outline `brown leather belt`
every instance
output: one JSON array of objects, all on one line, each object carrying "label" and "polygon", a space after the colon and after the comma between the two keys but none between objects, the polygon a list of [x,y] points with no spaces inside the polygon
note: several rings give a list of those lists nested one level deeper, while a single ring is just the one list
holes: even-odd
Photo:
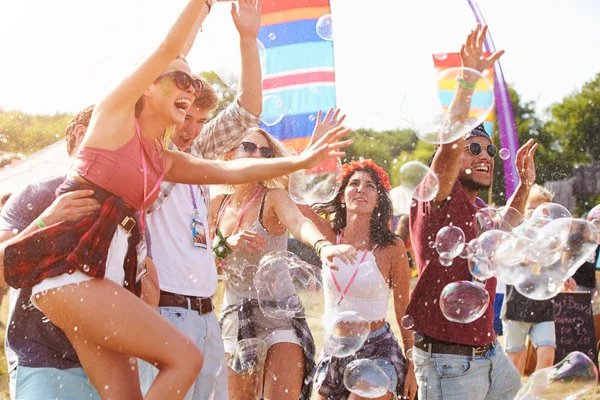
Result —
[{"label": "brown leather belt", "polygon": [[175,294],[169,292],[161,291],[159,301],[159,307],[179,307],[196,311],[201,315],[207,314],[213,311],[214,307],[213,308],[212,298],[208,297],[197,297]]},{"label": "brown leather belt", "polygon": [[414,346],[424,351],[433,353],[461,355],[466,356],[483,356],[489,349],[493,347],[491,343],[484,346],[471,346],[445,342],[424,335],[423,341],[415,342]]}]

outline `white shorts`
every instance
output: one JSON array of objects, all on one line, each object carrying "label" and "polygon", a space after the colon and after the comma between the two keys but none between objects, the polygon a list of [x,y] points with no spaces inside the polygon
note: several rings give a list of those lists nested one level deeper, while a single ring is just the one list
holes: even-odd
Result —
[{"label": "white shorts", "polygon": [[[126,255],[128,251],[128,234],[122,228],[118,227],[113,237],[108,251],[106,264],[105,279],[108,279],[122,286],[125,279],[125,272],[123,266]],[[45,294],[48,290],[57,289],[69,285],[76,285],[94,278],[78,270],[71,274],[65,273],[55,277],[47,278],[32,288],[31,303],[38,308],[35,300],[36,296]]]}]

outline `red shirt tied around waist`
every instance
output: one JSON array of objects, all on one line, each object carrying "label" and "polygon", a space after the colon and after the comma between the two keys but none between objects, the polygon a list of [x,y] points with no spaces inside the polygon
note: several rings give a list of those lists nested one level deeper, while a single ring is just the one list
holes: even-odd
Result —
[{"label": "red shirt tied around waist", "polygon": [[445,267],[440,264],[439,255],[435,248],[430,248],[429,242],[434,241],[437,233],[442,228],[450,225],[461,228],[464,232],[466,243],[477,237],[477,230],[475,222],[475,215],[478,209],[487,206],[479,197],[474,205],[468,198],[460,182],[456,181],[447,200],[442,203],[430,202],[417,202],[417,205],[411,208],[410,219],[410,229],[414,252],[419,271],[419,279],[412,293],[406,313],[415,319],[414,330],[436,339],[453,343],[475,346],[487,345],[495,340],[493,325],[494,317],[493,303],[495,298],[496,278],[486,280],[485,287],[490,297],[490,303],[484,315],[472,323],[466,324],[452,322],[446,319],[439,306],[439,298],[444,287],[450,283],[463,280],[471,281],[472,277],[469,271],[467,260],[459,257],[454,258],[452,266]]}]

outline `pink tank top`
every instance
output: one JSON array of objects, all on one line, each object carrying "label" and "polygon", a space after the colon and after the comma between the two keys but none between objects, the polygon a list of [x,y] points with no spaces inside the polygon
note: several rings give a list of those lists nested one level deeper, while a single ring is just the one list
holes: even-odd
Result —
[{"label": "pink tank top", "polygon": [[155,202],[159,194],[159,186],[165,173],[165,165],[164,148],[158,139],[155,145],[140,134],[139,124],[136,119],[136,135],[127,143],[115,151],[88,147],[82,147],[78,152],[73,163],[72,169],[87,180],[124,199],[125,203],[136,210],[143,210]]}]

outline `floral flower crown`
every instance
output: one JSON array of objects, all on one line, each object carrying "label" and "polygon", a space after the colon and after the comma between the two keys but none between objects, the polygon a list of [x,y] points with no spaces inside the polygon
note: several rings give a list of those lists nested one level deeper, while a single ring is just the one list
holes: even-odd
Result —
[{"label": "floral flower crown", "polygon": [[391,187],[388,174],[386,173],[384,169],[377,165],[373,160],[369,159],[362,159],[359,161],[354,161],[343,165],[343,171],[341,175],[341,180],[343,180],[352,174],[358,169],[367,168],[372,169],[376,173],[379,178],[381,184],[387,191],[391,191]]}]

